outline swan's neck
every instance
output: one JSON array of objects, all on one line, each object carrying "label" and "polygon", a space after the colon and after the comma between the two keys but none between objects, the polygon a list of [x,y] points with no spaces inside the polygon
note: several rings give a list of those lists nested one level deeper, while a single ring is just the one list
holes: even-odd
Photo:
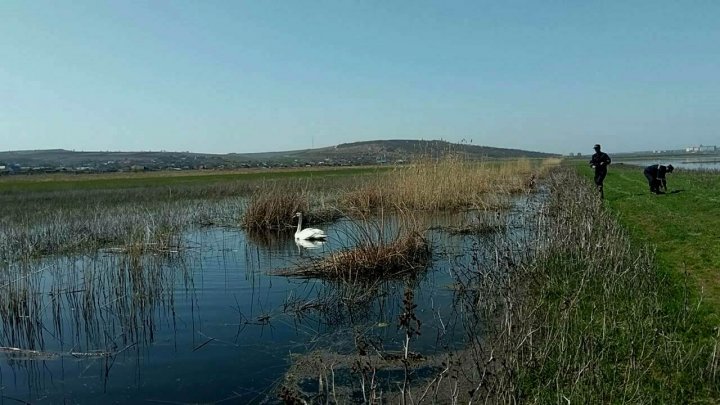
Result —
[{"label": "swan's neck", "polygon": [[302,215],[299,215],[298,218],[298,224],[296,233],[301,231],[302,229]]}]

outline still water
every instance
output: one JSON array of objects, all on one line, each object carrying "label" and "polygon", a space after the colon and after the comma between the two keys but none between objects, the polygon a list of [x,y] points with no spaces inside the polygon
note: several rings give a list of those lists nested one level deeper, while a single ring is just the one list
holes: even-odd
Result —
[{"label": "still water", "polygon": [[671,164],[675,167],[687,170],[712,170],[716,171],[720,170],[720,159],[714,158],[716,159],[682,159],[656,160],[624,160],[618,159],[616,163],[621,163],[643,167],[645,167],[656,164],[662,164],[664,165]]},{"label": "still water", "polygon": [[[402,351],[405,333],[398,325],[405,294],[411,290],[422,333],[411,341],[411,350],[428,355],[461,346],[464,338],[454,300],[454,270],[475,265],[479,257],[492,257],[497,238],[518,238],[516,245],[521,251],[528,204],[520,205],[505,219],[509,225],[502,235],[454,236],[436,228],[427,234],[433,245],[433,264],[418,277],[379,283],[361,292],[365,299],[349,300],[349,294],[359,295],[357,288],[349,289],[341,283],[276,276],[274,272],[352,245],[352,227],[346,220],[324,226],[331,238],[326,244],[309,247],[296,245],[291,234],[250,237],[242,230],[223,228],[200,229],[186,235],[183,251],[137,257],[110,251],[74,257],[49,258],[32,264],[6,263],[0,273],[2,329],[0,336],[0,380],[3,402],[58,403],[132,403],[145,402],[174,403],[207,402],[247,403],[278,402],[275,389],[282,380],[294,356],[318,350],[352,354],[360,335],[389,351]],[[471,221],[469,212],[432,219],[432,225],[456,226]]]}]

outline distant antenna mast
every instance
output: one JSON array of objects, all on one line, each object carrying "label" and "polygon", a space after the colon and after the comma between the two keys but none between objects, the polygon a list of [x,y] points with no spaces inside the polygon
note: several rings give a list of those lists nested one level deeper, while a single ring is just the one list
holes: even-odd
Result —
[{"label": "distant antenna mast", "polygon": [[314,149],[314,135],[311,135],[311,149]]}]

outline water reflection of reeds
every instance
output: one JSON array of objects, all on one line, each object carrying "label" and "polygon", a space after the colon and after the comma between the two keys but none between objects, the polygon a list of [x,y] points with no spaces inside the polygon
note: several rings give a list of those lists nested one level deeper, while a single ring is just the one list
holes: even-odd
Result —
[{"label": "water reflection of reeds", "polygon": [[[471,399],[479,384],[487,382],[501,353],[493,353],[494,347],[487,345],[489,333],[493,333],[493,339],[503,339],[503,328],[508,324],[501,318],[510,305],[502,291],[513,282],[513,270],[532,259],[541,246],[539,216],[545,194],[518,198],[509,211],[470,211],[460,223],[466,223],[467,217],[475,219],[481,232],[454,232],[454,219],[434,223],[432,218],[418,221],[432,225],[432,238],[439,256],[434,258],[435,271],[447,271],[451,276],[446,286],[419,286],[427,279],[417,279],[415,283],[391,282],[373,286],[385,302],[383,321],[374,320],[392,331],[366,326],[374,324],[372,319],[364,319],[366,328],[353,327],[352,335],[353,345],[329,345],[292,357],[292,364],[278,388],[279,396],[286,401],[332,402],[447,403]],[[436,291],[449,286],[452,305],[443,309],[435,308],[433,296],[421,296],[429,291]],[[358,293],[359,284],[342,283],[338,294],[347,294],[343,287],[351,286],[350,294]],[[327,312],[321,304],[312,300],[312,310]],[[377,314],[360,302],[361,313]],[[492,224],[492,233],[484,229],[486,223]],[[342,314],[336,319],[347,319],[348,315]]]},{"label": "water reflection of reeds", "polygon": [[[6,353],[27,355],[37,352],[48,358],[62,356],[85,357],[113,355],[130,346],[145,345],[153,342],[158,319],[174,317],[174,287],[178,275],[187,275],[181,257],[169,257],[121,255],[98,255],[49,259],[36,264],[22,263],[8,265],[0,270],[0,316],[2,324],[1,346],[7,349]],[[192,282],[187,276],[183,282]]]}]

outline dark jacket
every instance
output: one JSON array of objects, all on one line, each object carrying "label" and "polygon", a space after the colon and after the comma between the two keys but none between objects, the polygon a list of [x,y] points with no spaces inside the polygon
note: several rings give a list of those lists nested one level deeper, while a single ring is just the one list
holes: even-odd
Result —
[{"label": "dark jacket", "polygon": [[663,165],[657,164],[656,165],[652,165],[645,168],[644,173],[651,176],[655,179],[664,179],[666,178],[666,174],[668,171],[667,167]]},{"label": "dark jacket", "polygon": [[606,153],[602,152],[597,152],[591,156],[590,165],[594,167],[596,171],[606,171],[608,166],[611,162],[611,158]]},{"label": "dark jacket", "polygon": [[644,169],[644,175],[648,180],[650,187],[651,192],[660,193],[660,188],[664,188],[667,192],[666,174],[672,171],[666,166],[657,164],[649,166]]}]

